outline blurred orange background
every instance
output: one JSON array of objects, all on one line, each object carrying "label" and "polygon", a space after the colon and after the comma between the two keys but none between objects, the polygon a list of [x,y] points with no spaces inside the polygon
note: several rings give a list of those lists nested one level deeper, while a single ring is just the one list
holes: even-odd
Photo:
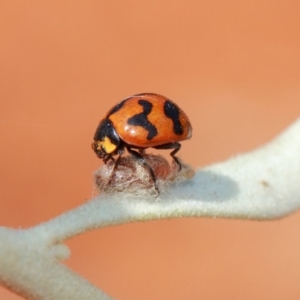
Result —
[{"label": "blurred orange background", "polygon": [[[1,226],[28,227],[47,220],[81,204],[93,195],[92,174],[102,163],[91,150],[90,144],[99,119],[117,102],[134,93],[147,92],[160,93],[175,101],[188,115],[193,125],[193,139],[182,143],[181,158],[196,167],[202,166],[223,160],[235,154],[251,150],[275,137],[299,116],[300,104],[300,1],[139,1],[135,0],[113,1],[61,1],[2,1],[0,5],[0,132],[1,136],[0,161],[1,192],[0,213]],[[67,241],[73,253],[66,264],[116,299],[173,299],[299,299],[300,293],[300,213],[281,220],[264,222],[212,219],[182,219],[130,224],[96,230]],[[21,298],[0,287],[0,299],[12,300]],[[160,151],[167,156],[169,151]]]}]

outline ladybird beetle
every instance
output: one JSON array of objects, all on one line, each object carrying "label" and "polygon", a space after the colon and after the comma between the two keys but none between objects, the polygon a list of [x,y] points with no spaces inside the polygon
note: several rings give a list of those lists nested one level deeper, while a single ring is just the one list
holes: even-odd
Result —
[{"label": "ladybird beetle", "polygon": [[[156,178],[152,169],[147,163],[143,157],[144,150],[150,147],[158,149],[174,149],[170,154],[181,170],[181,165],[178,159],[175,155],[181,148],[179,141],[185,140],[191,138],[192,134],[192,129],[191,124],[186,114],[173,102],[164,96],[152,93],[143,93],[131,96],[125,99],[113,107],[100,122],[95,133],[92,148],[98,157],[105,163],[110,160],[115,161],[113,171],[114,171],[125,148],[138,162],[149,170],[151,176],[157,191]],[[112,157],[119,154],[117,161]]]}]

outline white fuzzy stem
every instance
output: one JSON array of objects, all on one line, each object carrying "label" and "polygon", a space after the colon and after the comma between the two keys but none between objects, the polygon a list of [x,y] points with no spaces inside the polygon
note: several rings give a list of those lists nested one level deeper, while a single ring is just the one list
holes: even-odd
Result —
[{"label": "white fuzzy stem", "polygon": [[166,218],[187,217],[216,217],[254,219],[258,220],[279,218],[291,213],[300,207],[300,120],[267,145],[249,153],[237,156],[226,161],[198,170],[194,178],[176,187],[172,187],[156,200],[130,199],[130,195],[117,196],[101,195],[78,207],[36,227],[35,230],[42,232],[49,237],[60,241],[86,231],[100,227],[134,221],[142,221]]},{"label": "white fuzzy stem", "polygon": [[26,299],[60,300],[64,299],[81,300],[87,299],[106,300],[113,299],[106,295],[86,280],[69,269],[56,258],[66,256],[68,249],[59,245],[47,245],[28,230],[16,230],[4,228],[0,228],[0,284],[21,295]]},{"label": "white fuzzy stem", "polygon": [[67,250],[59,244],[66,239],[91,229],[128,222],[180,217],[214,217],[255,219],[259,220],[279,218],[296,211],[300,206],[300,119],[280,136],[265,146],[247,154],[237,156],[226,161],[198,170],[192,180],[170,188],[156,200],[133,199],[130,195],[123,193],[122,196],[101,195],[80,206],[49,221],[27,230],[15,230],[0,228],[0,282],[11,289],[30,299],[110,299],[106,295],[64,266],[57,260],[67,257]]}]

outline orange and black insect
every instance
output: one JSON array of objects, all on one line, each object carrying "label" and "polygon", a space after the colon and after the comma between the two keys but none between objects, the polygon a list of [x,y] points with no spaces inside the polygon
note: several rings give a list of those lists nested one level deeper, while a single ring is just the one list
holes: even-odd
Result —
[{"label": "orange and black insect", "polygon": [[[154,183],[157,191],[156,178],[152,169],[144,159],[142,154],[145,149],[150,147],[158,149],[174,149],[170,154],[181,170],[181,165],[178,159],[175,155],[181,148],[179,141],[191,138],[192,134],[192,129],[191,124],[187,116],[174,102],[163,96],[152,93],[143,93],[128,97],[112,108],[100,122],[95,133],[92,147],[98,157],[105,163],[110,160],[115,160],[114,170],[117,167],[119,160],[125,149],[142,165],[148,168]],[[119,154],[117,161],[112,157]]]}]

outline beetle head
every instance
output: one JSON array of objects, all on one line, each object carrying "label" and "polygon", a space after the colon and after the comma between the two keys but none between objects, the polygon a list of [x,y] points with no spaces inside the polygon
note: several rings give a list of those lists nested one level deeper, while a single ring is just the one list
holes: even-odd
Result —
[{"label": "beetle head", "polygon": [[99,158],[105,160],[103,161],[107,161],[110,157],[116,153],[120,144],[120,139],[115,130],[112,123],[109,119],[105,118],[99,124],[97,128],[96,132],[94,136],[94,141],[92,144],[92,148],[98,157]]}]

